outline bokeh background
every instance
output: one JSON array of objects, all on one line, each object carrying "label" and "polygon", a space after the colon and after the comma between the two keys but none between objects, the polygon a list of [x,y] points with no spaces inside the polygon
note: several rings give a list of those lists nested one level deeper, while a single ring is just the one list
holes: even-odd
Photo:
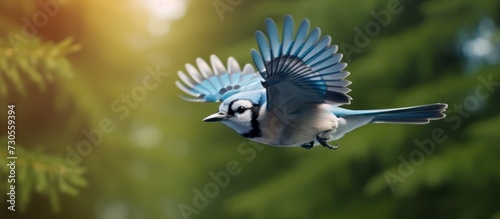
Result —
[{"label": "bokeh background", "polygon": [[[85,1],[69,0],[2,0],[0,4],[0,90],[1,194],[1,218],[94,218],[103,219],[184,218],[500,218],[500,76],[500,2],[496,0],[359,0],[268,1],[260,0],[89,0]],[[347,108],[356,109],[395,107],[441,102],[449,103],[448,118],[422,126],[376,124],[360,128],[340,139],[340,150],[266,147],[246,140],[222,124],[202,123],[201,119],[217,110],[218,103],[201,104],[182,101],[174,83],[178,78],[176,72],[199,57],[206,59],[214,53],[225,60],[232,55],[242,63],[251,63],[250,49],[256,47],[254,32],[264,29],[264,18],[271,17],[281,26],[285,14],[293,15],[297,23],[304,18],[310,19],[313,27],[318,26],[339,45],[349,66],[353,103]],[[16,213],[7,210],[7,124],[7,104],[16,104]]]}]

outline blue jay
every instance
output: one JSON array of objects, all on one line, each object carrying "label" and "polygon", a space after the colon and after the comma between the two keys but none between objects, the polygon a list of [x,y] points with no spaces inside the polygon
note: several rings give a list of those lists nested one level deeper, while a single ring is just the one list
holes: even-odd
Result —
[{"label": "blue jay", "polygon": [[207,122],[219,121],[233,129],[242,136],[261,143],[274,146],[299,146],[309,149],[318,144],[330,149],[337,149],[339,144],[333,145],[328,143],[361,126],[371,123],[427,124],[431,120],[444,118],[447,104],[440,103],[400,108],[368,110],[351,110],[338,107],[344,104],[349,104],[352,99],[347,93],[351,91],[347,87],[351,82],[345,79],[350,73],[344,70],[347,64],[341,61],[343,54],[337,53],[338,45],[330,45],[331,40],[330,36],[320,37],[320,30],[317,26],[309,33],[310,22],[306,19],[301,22],[295,35],[293,18],[288,14],[284,20],[283,34],[280,41],[276,23],[271,19],[266,19],[267,37],[260,31],[255,32],[259,51],[252,49],[251,53],[257,72],[251,64],[245,64],[242,70],[236,59],[229,57],[226,67],[216,55],[210,56],[210,65],[201,58],[196,59],[197,67],[186,63],[187,74],[181,71],[177,72],[180,80],[175,82],[179,89],[192,97],[181,97],[186,100],[197,102],[222,102],[217,113],[208,116],[202,121]]}]

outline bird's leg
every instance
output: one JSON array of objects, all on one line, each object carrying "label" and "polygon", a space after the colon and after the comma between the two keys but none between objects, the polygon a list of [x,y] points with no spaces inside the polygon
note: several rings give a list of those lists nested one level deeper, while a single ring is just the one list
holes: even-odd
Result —
[{"label": "bird's leg", "polygon": [[311,149],[314,145],[314,141],[310,141],[312,142],[302,144],[301,146],[300,144],[301,147],[307,149]]},{"label": "bird's leg", "polygon": [[336,145],[331,145],[327,142],[330,138],[330,137],[326,135],[328,137],[324,137],[326,133],[330,132],[332,130],[328,130],[320,133],[316,136],[316,140],[323,146],[329,149],[337,149],[339,146],[338,142]]},{"label": "bird's leg", "polygon": [[316,140],[323,146],[329,149],[338,149],[339,145],[338,143],[335,145],[331,145],[326,141],[330,138],[322,138],[318,136],[317,136]]}]

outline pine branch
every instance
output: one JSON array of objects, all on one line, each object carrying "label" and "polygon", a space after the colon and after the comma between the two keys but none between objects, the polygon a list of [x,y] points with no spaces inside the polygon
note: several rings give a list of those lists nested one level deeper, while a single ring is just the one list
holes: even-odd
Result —
[{"label": "pine branch", "polygon": [[70,77],[73,75],[71,67],[66,57],[70,53],[78,51],[81,47],[77,44],[74,44],[72,38],[68,38],[57,44],[49,42],[42,42],[38,39],[23,42],[13,47],[10,42],[11,39],[0,39],[0,96],[7,96],[10,90],[14,90],[22,95],[26,95],[26,80],[30,80],[36,84],[41,91],[45,91],[48,83],[53,81],[55,77],[59,76]]},{"label": "pine branch", "polygon": [[[16,192],[16,203],[21,211],[25,211],[30,199],[30,195],[34,192],[41,194],[47,197],[51,203],[52,209],[56,212],[60,211],[60,197],[63,193],[72,196],[76,196],[80,193],[78,189],[87,186],[87,181],[83,176],[86,170],[82,167],[77,167],[71,168],[64,165],[64,157],[53,155],[48,155],[39,150],[28,151],[16,144],[16,152],[17,156],[15,172],[16,178],[15,184]],[[0,175],[4,175],[8,176],[10,170],[8,165],[0,165]],[[0,190],[5,194],[9,191],[8,188],[9,184],[6,183],[7,186],[2,186]],[[0,157],[7,157],[6,150],[0,150]],[[6,138],[2,137],[0,142],[7,142]],[[0,177],[5,180],[8,177]]]}]

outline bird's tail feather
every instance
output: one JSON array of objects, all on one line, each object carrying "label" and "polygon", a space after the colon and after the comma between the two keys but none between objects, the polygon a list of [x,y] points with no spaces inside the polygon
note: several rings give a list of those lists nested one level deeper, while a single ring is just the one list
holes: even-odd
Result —
[{"label": "bird's tail feather", "polygon": [[443,112],[447,109],[447,104],[439,103],[432,104],[392,109],[366,110],[348,110],[344,111],[344,109],[338,112],[334,112],[337,116],[341,117],[354,116],[374,116],[369,123],[393,123],[416,124],[427,124],[430,120],[434,120],[443,118],[446,116]]}]

